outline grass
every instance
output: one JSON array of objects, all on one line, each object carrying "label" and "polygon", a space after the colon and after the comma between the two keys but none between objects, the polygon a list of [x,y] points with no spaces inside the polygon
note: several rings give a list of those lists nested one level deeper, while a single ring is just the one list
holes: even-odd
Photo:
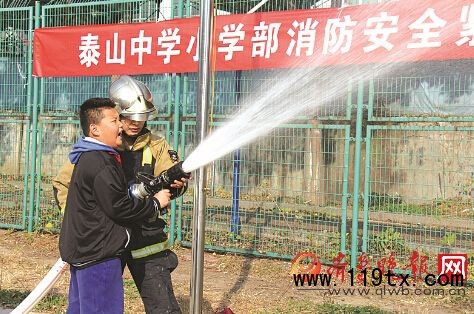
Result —
[{"label": "grass", "polygon": [[325,314],[330,314],[335,313],[346,314],[382,314],[389,313],[391,312],[384,311],[378,308],[371,306],[355,306],[344,304],[336,304],[326,303],[321,306],[321,308],[316,311],[316,313]]},{"label": "grass", "polygon": [[133,279],[129,278],[124,278],[123,281],[124,288],[125,308],[125,312],[126,314],[131,313],[129,314],[136,313],[143,313],[144,309],[142,303],[141,298],[134,282]]},{"label": "grass", "polygon": [[253,311],[250,313],[257,314],[271,314],[302,313],[327,314],[385,314],[391,312],[384,311],[378,308],[371,306],[354,306],[345,304],[341,304],[327,303],[319,304],[313,303],[309,301],[302,301],[290,300],[286,305],[278,307],[261,310]]},{"label": "grass", "polygon": [[14,308],[21,303],[21,301],[30,293],[28,292],[24,292],[16,290],[6,289],[0,289],[0,306],[4,308]]},{"label": "grass", "polygon": [[[59,313],[63,313],[66,311],[68,302],[67,294],[49,293],[33,308],[35,312]],[[126,303],[128,303],[127,309],[127,313],[132,313],[143,312],[143,308],[141,303],[141,299],[137,289],[132,279],[124,279],[124,291]],[[31,291],[23,291],[4,289],[0,289],[0,307],[12,309],[18,306],[28,295]]]},{"label": "grass", "polygon": [[43,298],[40,303],[36,306],[34,310],[37,311],[42,311],[40,312],[46,311],[49,313],[65,313],[65,312],[67,308],[68,300],[67,295],[59,294],[52,294],[50,293]]},{"label": "grass", "polygon": [[[49,293],[35,306],[34,311],[38,312],[59,313],[64,313],[67,307],[67,295],[54,293]],[[11,309],[15,308],[29,295],[30,291],[23,291],[7,289],[0,289],[0,306],[4,308]]]},{"label": "grass", "polygon": [[408,246],[402,236],[400,232],[395,231],[391,226],[385,230],[374,235],[374,237],[369,239],[369,244],[370,252],[377,254],[388,252],[396,252],[397,254],[406,255],[410,250]]},{"label": "grass", "polygon": [[[381,314],[396,307],[402,310],[433,309],[437,311],[444,309],[471,312],[474,304],[472,288],[466,288],[466,296],[454,296],[443,299],[433,296],[416,298],[416,304],[401,302],[402,296],[394,296],[381,303],[379,298],[352,297],[334,301],[325,297],[301,295],[300,291],[289,289],[289,275],[290,263],[268,259],[244,257],[232,254],[213,254],[205,253],[205,275],[204,282],[203,313],[214,313],[227,305],[237,313],[362,313]],[[0,229],[0,251],[5,252],[13,247],[17,248],[0,257],[0,306],[7,308],[14,308],[23,300],[39,280],[56,258],[57,236],[46,234],[18,232],[8,232]],[[174,248],[180,259],[180,270],[174,274],[174,285],[176,296],[183,312],[189,313],[189,274],[191,270],[191,251],[183,248]],[[34,310],[35,312],[50,313],[64,313],[67,304],[68,275],[62,277],[52,291]],[[142,303],[130,274],[126,271],[124,277],[125,303],[125,313],[144,313]],[[468,264],[474,264],[471,256]],[[396,238],[394,230],[389,233]]]},{"label": "grass", "polygon": [[409,203],[398,198],[391,197],[383,198],[380,196],[375,197],[370,194],[370,202],[369,200],[370,211],[375,212],[402,213],[407,214],[440,217],[448,216],[463,217],[474,217],[474,211],[465,210],[474,207],[472,200],[459,197],[441,200],[433,200],[421,204]]}]

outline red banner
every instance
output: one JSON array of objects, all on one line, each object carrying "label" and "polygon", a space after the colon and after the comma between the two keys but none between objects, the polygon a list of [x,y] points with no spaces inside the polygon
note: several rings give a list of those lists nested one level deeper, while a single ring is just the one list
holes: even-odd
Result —
[{"label": "red banner", "polygon": [[[225,15],[217,17],[214,30],[215,69],[220,71],[294,67],[299,66],[312,67],[341,64],[409,62],[427,60],[465,59],[474,57],[474,2],[466,0],[449,1],[431,0],[408,1],[402,0],[383,4],[321,9],[259,13],[243,15]],[[93,25],[74,27],[46,28],[34,30],[34,75],[43,77],[58,76],[93,76],[119,74],[143,74],[197,72],[197,50],[199,19],[195,17],[158,22],[133,24]]]}]

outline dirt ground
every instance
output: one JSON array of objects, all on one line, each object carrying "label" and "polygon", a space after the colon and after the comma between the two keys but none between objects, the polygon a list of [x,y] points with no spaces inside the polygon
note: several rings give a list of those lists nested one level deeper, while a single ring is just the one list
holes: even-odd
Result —
[{"label": "dirt ground", "polygon": [[[349,296],[329,296],[317,290],[303,290],[295,288],[293,281],[289,275],[290,265],[288,261],[254,258],[230,254],[219,254],[205,252],[203,313],[217,313],[227,306],[235,313],[319,313],[324,304],[331,304],[335,306],[351,305],[350,309],[339,313],[365,313],[357,309],[369,305],[391,313],[474,313],[474,292],[472,287],[466,288],[466,296],[379,296],[374,293],[368,296],[353,295]],[[41,280],[58,258],[58,235],[0,230],[0,307],[10,308],[19,303],[13,304],[4,296],[8,295],[12,298],[20,296],[19,301]],[[180,259],[179,267],[172,274],[176,296],[184,313],[189,313],[189,299],[191,268],[191,250],[186,248],[174,248]],[[69,274],[66,272],[50,293],[61,302],[50,301],[45,310],[35,308],[35,313],[64,313]],[[125,287],[126,313],[143,313],[143,307],[130,275],[127,271],[124,276]]]}]

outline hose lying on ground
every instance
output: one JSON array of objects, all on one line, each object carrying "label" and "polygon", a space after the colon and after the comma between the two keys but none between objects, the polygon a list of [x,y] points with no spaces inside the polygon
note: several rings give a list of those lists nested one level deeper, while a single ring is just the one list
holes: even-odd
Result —
[{"label": "hose lying on ground", "polygon": [[22,314],[30,312],[35,306],[49,291],[55,284],[61,276],[63,272],[67,269],[68,264],[59,258],[48,273],[46,275],[32,291],[10,314]]}]

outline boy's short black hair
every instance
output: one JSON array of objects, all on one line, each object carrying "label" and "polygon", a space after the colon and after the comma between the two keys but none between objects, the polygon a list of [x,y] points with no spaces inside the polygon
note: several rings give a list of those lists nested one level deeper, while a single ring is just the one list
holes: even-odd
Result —
[{"label": "boy's short black hair", "polygon": [[103,115],[102,109],[107,108],[115,108],[115,104],[111,99],[107,98],[90,98],[83,103],[80,107],[79,115],[81,128],[85,136],[89,136],[89,126],[92,124],[97,124],[101,121],[104,116]]}]

